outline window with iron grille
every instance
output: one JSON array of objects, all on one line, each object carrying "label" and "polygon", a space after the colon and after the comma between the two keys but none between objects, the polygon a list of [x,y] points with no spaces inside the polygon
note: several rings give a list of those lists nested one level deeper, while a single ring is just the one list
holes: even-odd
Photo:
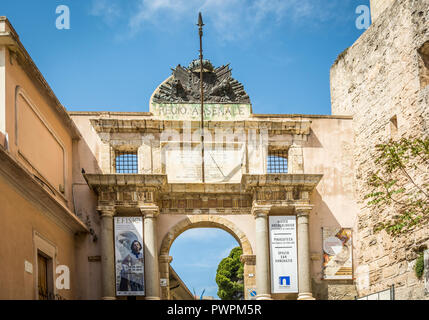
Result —
[{"label": "window with iron grille", "polygon": [[138,160],[137,151],[117,151],[119,150],[115,151],[115,165],[116,173],[127,174],[137,174],[138,172]]},{"label": "window with iron grille", "polygon": [[286,150],[278,150],[276,151],[270,151],[268,157],[267,173],[288,173],[288,159],[287,161],[288,154]]}]

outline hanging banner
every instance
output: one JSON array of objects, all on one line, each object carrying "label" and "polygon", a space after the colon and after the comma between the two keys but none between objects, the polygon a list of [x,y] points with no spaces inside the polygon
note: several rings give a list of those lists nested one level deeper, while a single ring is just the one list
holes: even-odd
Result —
[{"label": "hanging banner", "polygon": [[115,263],[116,285],[116,292],[117,296],[145,296],[144,279],[144,262],[143,239],[143,217],[114,217],[115,233]]},{"label": "hanging banner", "polygon": [[296,216],[269,216],[270,247],[271,257],[271,283],[272,293],[298,293],[297,253],[296,236]]},{"label": "hanging banner", "polygon": [[323,249],[324,253],[323,270],[323,275],[324,279],[339,280],[349,280],[353,279],[352,262],[352,230],[347,228],[323,228],[322,232],[323,238]]}]

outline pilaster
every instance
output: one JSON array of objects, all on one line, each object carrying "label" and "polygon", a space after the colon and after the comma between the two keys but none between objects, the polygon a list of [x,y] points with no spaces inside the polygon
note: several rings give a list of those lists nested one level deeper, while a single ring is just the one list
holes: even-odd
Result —
[{"label": "pilaster", "polygon": [[257,300],[271,300],[270,279],[270,271],[268,239],[268,215],[272,206],[266,205],[254,205],[252,212],[255,218],[256,236],[256,284]]},{"label": "pilaster", "polygon": [[160,280],[159,269],[158,252],[156,238],[156,233],[157,229],[156,225],[156,221],[159,214],[159,210],[158,206],[153,205],[151,206],[143,206],[139,208],[144,218],[144,232],[145,254],[145,286],[146,300],[160,300]]},{"label": "pilaster", "polygon": [[101,221],[101,261],[102,283],[102,300],[116,300],[116,283],[115,270],[114,251],[113,218],[115,216],[116,212],[115,208],[106,206],[102,207],[101,206],[96,209],[100,213]]},{"label": "pilaster", "polygon": [[312,206],[308,205],[306,206],[296,207],[297,222],[298,244],[298,292],[298,300],[314,300],[312,293],[311,282],[310,254],[309,237],[309,216]]},{"label": "pilaster", "polygon": [[170,264],[173,260],[172,256],[166,255],[160,255],[159,258],[159,262],[160,278],[162,279],[166,279],[166,282],[165,286],[161,286],[161,299],[164,300],[170,300],[170,284],[169,280],[170,276],[169,271]]}]

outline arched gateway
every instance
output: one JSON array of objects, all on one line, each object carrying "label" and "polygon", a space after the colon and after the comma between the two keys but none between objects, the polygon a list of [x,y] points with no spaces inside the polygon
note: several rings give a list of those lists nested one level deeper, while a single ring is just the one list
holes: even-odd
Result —
[{"label": "arched gateway", "polygon": [[[240,83],[232,78],[229,66],[214,68],[208,60],[203,63],[205,96],[204,111],[204,149],[201,143],[201,117],[199,95],[201,65],[195,60],[186,68],[179,65],[170,77],[157,88],[150,101],[150,113],[126,114],[113,114],[86,118],[94,135],[89,144],[97,146],[96,150],[100,173],[84,173],[87,183],[97,194],[98,210],[101,214],[101,237],[102,293],[105,300],[118,298],[123,276],[127,277],[129,270],[143,270],[138,268],[130,269],[120,251],[139,239],[144,243],[144,292],[120,292],[123,296],[135,294],[150,299],[169,299],[170,248],[174,240],[187,229],[205,227],[220,228],[230,233],[240,244],[243,250],[245,297],[250,300],[249,292],[256,292],[258,299],[312,299],[312,281],[309,219],[314,206],[322,207],[323,202],[314,191],[322,178],[318,169],[323,158],[313,157],[305,174],[304,155],[310,155],[320,149],[318,139],[311,136],[311,120],[298,117],[284,117],[253,115],[249,97]],[[142,229],[140,236],[132,237],[117,223],[121,217],[134,217],[133,231]],[[142,274],[128,277],[143,282]],[[317,229],[321,220],[313,220],[313,226]],[[329,187],[319,191],[330,193]],[[143,288],[134,284],[131,288]]]},{"label": "arched gateway", "polygon": [[[161,244],[159,260],[160,264],[160,277],[163,279],[169,279],[169,264],[172,260],[169,254],[171,246],[176,238],[189,229],[200,228],[216,228],[224,230],[234,237],[244,251],[241,259],[244,263],[245,267],[244,274],[254,274],[255,258],[251,244],[246,235],[231,221],[223,217],[212,215],[197,215],[195,216],[189,216],[177,223],[169,229],[169,232],[165,235]],[[170,299],[169,292],[170,292],[168,282],[166,282],[165,286],[161,287],[161,299]],[[251,278],[245,276],[244,287],[244,292],[248,293],[251,287],[255,285]]]}]

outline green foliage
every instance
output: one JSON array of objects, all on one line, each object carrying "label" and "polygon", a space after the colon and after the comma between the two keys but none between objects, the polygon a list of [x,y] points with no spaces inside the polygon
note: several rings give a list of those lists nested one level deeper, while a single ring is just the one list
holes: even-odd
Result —
[{"label": "green foliage", "polygon": [[235,247],[237,248],[232,249],[228,257],[222,260],[218,266],[216,277],[216,282],[218,285],[218,296],[223,300],[242,300],[244,296],[244,286],[243,282],[244,268],[244,264],[240,261],[240,257],[242,254],[242,249],[239,247]]},{"label": "green foliage", "polygon": [[382,222],[376,225],[375,231],[385,230],[393,235],[401,234],[411,230],[415,226],[420,224],[428,219],[429,211],[429,185],[426,178],[420,179],[425,182],[418,182],[422,175],[427,177],[429,173],[429,138],[422,139],[418,138],[403,138],[398,141],[390,141],[385,144],[376,145],[376,154],[375,163],[377,170],[370,173],[367,180],[367,184],[372,191],[366,195],[365,199],[369,199],[368,206],[382,211],[389,207],[393,207],[397,214],[393,216],[391,220],[387,222]]},{"label": "green foliage", "polygon": [[424,254],[422,251],[416,261],[415,268],[414,268],[417,278],[421,279],[423,275],[424,271]]}]

